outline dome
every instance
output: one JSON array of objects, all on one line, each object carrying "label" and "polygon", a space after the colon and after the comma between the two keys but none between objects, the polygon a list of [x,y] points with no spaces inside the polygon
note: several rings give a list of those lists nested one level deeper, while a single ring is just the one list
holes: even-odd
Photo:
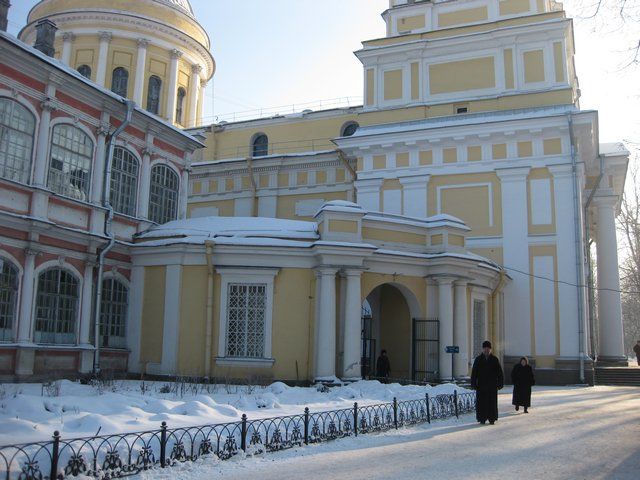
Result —
[{"label": "dome", "polygon": [[188,0],[155,0],[156,2],[164,4],[170,6],[179,10],[191,16],[194,16],[193,10]]}]

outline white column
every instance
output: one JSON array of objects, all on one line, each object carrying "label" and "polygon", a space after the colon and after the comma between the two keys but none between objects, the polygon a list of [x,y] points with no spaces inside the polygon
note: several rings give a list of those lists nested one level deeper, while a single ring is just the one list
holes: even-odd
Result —
[{"label": "white column", "polygon": [[62,35],[63,42],[61,58],[62,63],[66,65],[71,65],[71,57],[73,42],[75,39],[75,35],[71,32],[64,32]]},{"label": "white column", "polygon": [[[207,83],[201,79],[200,86],[198,97],[198,102],[196,116],[196,126],[200,126],[202,123],[202,117],[204,116],[204,112],[203,108],[205,96],[205,90]],[[211,113],[214,114],[213,110]]]},{"label": "white column", "polygon": [[317,270],[317,274],[320,285],[320,292],[318,300],[317,335],[315,341],[315,356],[316,360],[315,369],[315,379],[328,379],[335,376],[336,332],[336,299],[335,282],[336,268],[321,267]]},{"label": "white column", "polygon": [[142,161],[140,182],[140,186],[138,206],[138,217],[143,218],[148,218],[150,187],[150,180],[151,146],[153,143],[153,137],[149,134],[147,137],[147,147],[142,150]]},{"label": "white column", "polygon": [[178,219],[185,219],[187,216],[188,192],[189,182],[189,173],[191,168],[187,166],[183,171],[181,177],[181,181],[179,199],[179,204]]},{"label": "white column", "polygon": [[134,87],[133,100],[137,105],[142,106],[145,75],[146,71],[146,58],[147,54],[148,40],[141,38],[137,40],[137,54]]},{"label": "white column", "polygon": [[106,156],[106,137],[109,133],[110,123],[109,125],[110,116],[107,112],[103,112],[101,118],[101,124],[96,128],[97,137],[96,154],[92,171],[91,201],[92,203],[101,204],[102,200],[104,176],[104,172]]},{"label": "white column", "polygon": [[409,216],[421,218],[427,218],[427,192],[430,175],[423,175],[421,176],[416,176],[401,178],[399,180],[403,187],[403,205],[404,209],[403,214]]},{"label": "white column", "polygon": [[459,353],[454,355],[454,377],[465,377],[469,375],[468,367],[469,361],[469,336],[468,331],[469,325],[468,318],[467,285],[467,281],[456,281],[454,289],[454,345],[459,346]]},{"label": "white column", "polygon": [[93,284],[94,262],[87,262],[85,267],[82,292],[82,301],[79,331],[79,345],[83,346],[87,346],[91,345],[90,333],[92,317],[92,302]]},{"label": "white column", "polygon": [[626,362],[624,351],[619,278],[616,229],[615,220],[615,210],[617,203],[617,196],[607,196],[605,197],[595,197],[594,202],[598,212],[596,238],[597,258],[598,300],[599,342],[598,361],[605,361]]},{"label": "white column", "polygon": [[177,374],[177,363],[180,322],[180,309],[182,265],[168,265],[166,269],[164,313],[163,336],[161,368],[161,374],[168,375]]},{"label": "white column", "polygon": [[553,189],[555,198],[557,263],[558,281],[557,287],[558,293],[560,356],[577,358],[579,351],[579,327],[582,320],[578,318],[578,291],[576,285],[582,285],[586,282],[580,279],[577,269],[576,256],[575,225],[580,222],[580,218],[576,218],[574,203],[574,181],[571,166],[567,165],[547,167],[553,176]]},{"label": "white column", "polygon": [[346,278],[345,313],[344,339],[343,348],[344,353],[343,362],[343,379],[357,380],[361,378],[361,371],[360,367],[361,355],[361,270],[347,270],[343,273]]},{"label": "white column", "polygon": [[47,181],[47,172],[48,158],[50,131],[51,113],[55,108],[52,100],[56,94],[55,86],[51,85],[47,85],[47,98],[41,103],[42,111],[39,126],[36,149],[36,155],[34,171],[34,177],[33,182],[35,186],[44,187]]},{"label": "white column", "polygon": [[519,168],[502,169],[496,171],[501,181],[502,199],[503,251],[504,266],[513,279],[505,289],[505,316],[509,321],[505,328],[506,355],[531,355],[530,285],[529,278],[526,274],[529,270],[528,220],[527,211],[527,179],[529,168]]},{"label": "white column", "polygon": [[35,259],[38,253],[30,249],[25,249],[25,261],[21,285],[20,310],[17,332],[17,342],[23,344],[32,342],[31,329],[35,282]]},{"label": "white column", "polygon": [[170,52],[171,56],[169,79],[166,94],[166,107],[165,118],[171,123],[175,123],[176,97],[177,93],[178,73],[178,66],[179,60],[183,53],[175,49]]},{"label": "white column", "polygon": [[144,267],[140,266],[133,266],[131,273],[131,283],[129,308],[127,314],[127,321],[126,325],[127,329],[127,347],[130,352],[128,366],[130,372],[140,372],[141,327],[141,323],[144,292],[144,280],[145,274]]},{"label": "white column", "polygon": [[96,75],[96,81],[99,85],[104,87],[106,84],[106,70],[108,57],[109,44],[113,35],[109,32],[99,32],[99,46],[98,61]]},{"label": "white column", "polygon": [[440,379],[445,380],[451,379],[452,375],[452,371],[451,354],[445,352],[445,347],[453,344],[453,336],[454,330],[453,325],[454,321],[453,294],[452,290],[453,278],[446,277],[436,279],[438,283],[438,299],[439,307],[438,311],[439,327],[439,361]]},{"label": "white column", "polygon": [[188,116],[187,127],[189,128],[197,126],[197,113],[199,97],[199,89],[201,81],[200,78],[200,73],[203,68],[199,65],[192,65],[191,72],[190,84],[189,88],[190,102],[188,110]]}]

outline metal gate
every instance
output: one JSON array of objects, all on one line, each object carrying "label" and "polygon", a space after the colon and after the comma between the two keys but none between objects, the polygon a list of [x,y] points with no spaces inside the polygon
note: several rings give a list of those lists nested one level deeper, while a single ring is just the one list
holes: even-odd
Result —
[{"label": "metal gate", "polygon": [[375,373],[375,365],[376,341],[373,337],[372,332],[372,317],[369,311],[363,308],[362,311],[362,333],[361,338],[362,342],[361,357],[361,375],[364,380]]},{"label": "metal gate", "polygon": [[413,318],[413,338],[412,361],[412,379],[416,381],[436,381],[439,377],[439,319],[423,319]]}]

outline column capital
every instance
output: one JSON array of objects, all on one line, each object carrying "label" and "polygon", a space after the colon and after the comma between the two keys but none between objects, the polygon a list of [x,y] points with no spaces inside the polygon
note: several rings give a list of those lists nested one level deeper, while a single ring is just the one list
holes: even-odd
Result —
[{"label": "column capital", "polygon": [[603,208],[609,208],[614,209],[617,205],[620,198],[616,195],[603,195],[601,196],[594,196],[593,199],[594,204],[598,209]]},{"label": "column capital", "polygon": [[348,268],[344,268],[340,270],[340,276],[343,277],[357,277],[359,278],[365,270],[364,268],[354,267],[350,267]]},{"label": "column capital", "polygon": [[96,128],[96,134],[99,136],[105,136],[109,134],[110,128],[110,124],[108,123],[100,123]]},{"label": "column capital", "polygon": [[314,270],[316,274],[316,276],[320,277],[323,276],[335,276],[335,275],[339,270],[339,268],[334,266],[324,266],[323,265],[316,267]]},{"label": "column capital", "polygon": [[546,167],[554,178],[559,178],[568,177],[572,176],[572,164],[563,164],[559,165],[550,165]]},{"label": "column capital", "polygon": [[64,32],[63,31],[62,36],[63,41],[68,42],[72,42],[75,40],[76,36],[73,32]]},{"label": "column capital", "polygon": [[145,146],[142,150],[141,152],[143,156],[152,156],[154,152],[153,147],[147,146]]},{"label": "column capital", "polygon": [[458,278],[454,276],[436,275],[438,276],[435,275],[427,277],[437,282],[438,286],[452,285],[457,279]]},{"label": "column capital", "polygon": [[46,111],[51,112],[55,111],[57,108],[54,102],[51,98],[47,97],[44,101],[41,102],[41,108]]},{"label": "column capital", "polygon": [[27,248],[24,249],[24,252],[26,256],[37,256],[41,254],[41,252],[32,248],[27,247]]},{"label": "column capital", "polygon": [[399,177],[398,179],[401,184],[404,188],[419,188],[424,187],[426,188],[430,180],[431,175],[423,175],[413,176],[414,175],[406,177]]},{"label": "column capital", "polygon": [[99,31],[98,33],[100,41],[103,42],[110,42],[113,36],[114,35],[110,32],[106,31]]},{"label": "column capital", "polygon": [[527,177],[530,171],[530,167],[513,167],[515,168],[496,169],[496,175],[500,178],[502,182],[507,182],[511,181],[513,182],[526,180]]},{"label": "column capital", "polygon": [[195,75],[199,75],[203,69],[201,65],[197,64],[193,64],[191,67],[191,72]]},{"label": "column capital", "polygon": [[454,286],[459,287],[465,287],[465,289],[468,285],[470,280],[468,279],[458,279],[454,281]]},{"label": "column capital", "polygon": [[177,49],[173,49],[169,51],[172,59],[178,59],[182,57],[183,56],[183,52],[182,52]]},{"label": "column capital", "polygon": [[138,38],[136,41],[138,48],[142,48],[146,49],[148,47],[149,41],[148,39],[144,38]]}]

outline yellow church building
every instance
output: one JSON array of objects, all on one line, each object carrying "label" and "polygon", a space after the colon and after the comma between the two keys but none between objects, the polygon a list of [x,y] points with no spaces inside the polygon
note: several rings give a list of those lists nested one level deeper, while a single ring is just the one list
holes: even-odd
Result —
[{"label": "yellow church building", "polygon": [[[36,24],[46,18],[57,24],[56,56],[68,66],[201,139],[206,147],[196,152],[189,166],[187,217],[142,230],[124,245],[131,258],[130,296],[127,309],[126,344],[129,373],[235,378],[256,376],[301,382],[347,380],[374,373],[373,364],[382,348],[389,353],[392,377],[431,380],[467,377],[483,340],[489,339],[507,367],[528,355],[542,383],[592,382],[594,364],[624,364],[615,218],[620,204],[629,155],[622,144],[599,144],[597,111],[581,110],[574,62],[573,27],[559,3],[548,0],[391,0],[384,14],[386,37],[364,41],[356,55],[363,68],[363,105],[202,125],[202,87],[216,72],[209,39],[187,0],[112,0],[107,8],[98,0],[43,0],[34,7],[19,38],[33,44]],[[590,248],[591,240],[597,245],[597,312],[593,311]],[[448,354],[447,346],[457,346],[460,353]]]}]

